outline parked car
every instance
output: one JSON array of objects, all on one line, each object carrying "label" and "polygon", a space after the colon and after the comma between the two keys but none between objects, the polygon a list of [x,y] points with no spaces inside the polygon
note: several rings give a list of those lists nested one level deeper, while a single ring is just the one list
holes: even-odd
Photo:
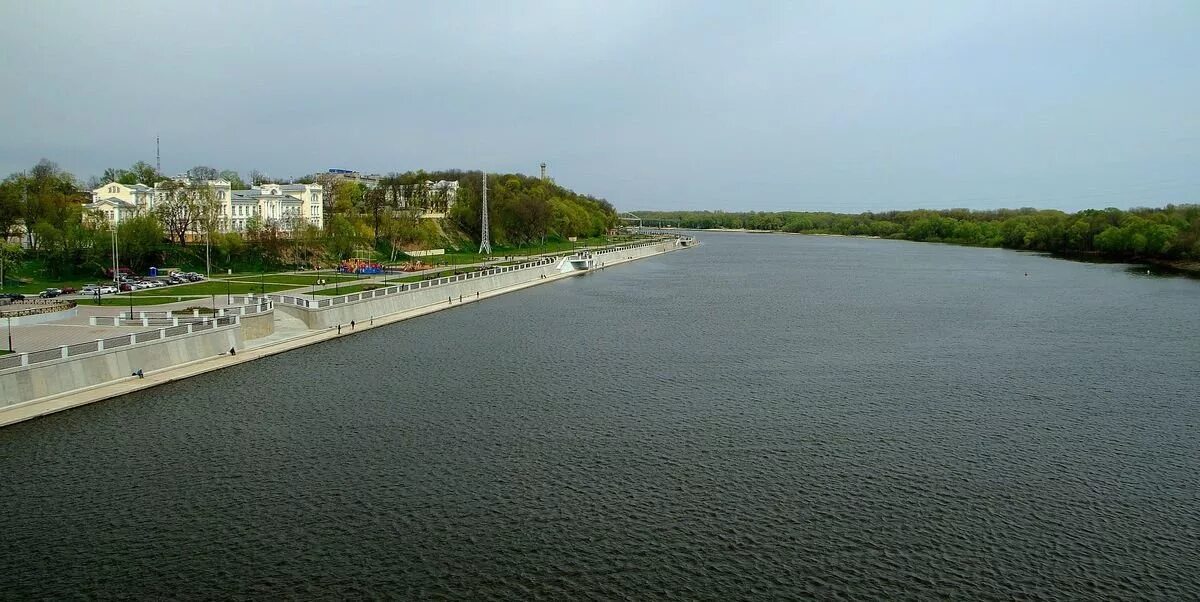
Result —
[{"label": "parked car", "polygon": [[21,301],[25,300],[25,295],[18,293],[0,293],[0,299],[7,299],[13,301]]},{"label": "parked car", "polygon": [[125,292],[134,290],[134,286],[130,283],[122,283],[119,287],[119,291]]},{"label": "parked car", "polygon": [[100,287],[100,294],[111,294],[116,293],[119,291],[115,286],[108,285]]},{"label": "parked car", "polygon": [[152,288],[153,287],[158,287],[165,286],[165,282],[161,280],[151,280],[149,282]]},{"label": "parked car", "polygon": [[78,292],[85,295],[96,295],[101,287],[96,284],[87,284]]},{"label": "parked car", "polygon": [[47,288],[39,293],[39,297],[44,298],[53,298],[63,294],[63,290],[56,288]]},{"label": "parked car", "polygon": [[68,286],[67,287],[63,287],[60,294],[74,294],[78,292],[76,288]]}]

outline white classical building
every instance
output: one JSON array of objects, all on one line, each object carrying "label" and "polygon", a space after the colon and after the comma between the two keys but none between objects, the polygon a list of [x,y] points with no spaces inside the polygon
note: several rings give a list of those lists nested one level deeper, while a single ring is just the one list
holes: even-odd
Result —
[{"label": "white classical building", "polygon": [[113,182],[104,185],[92,191],[92,203],[85,204],[84,208],[103,218],[112,224],[118,224],[124,219],[131,217],[141,210],[153,206],[154,189],[142,184],[126,185]]},{"label": "white classical building", "polygon": [[[283,232],[290,232],[299,218],[319,228],[323,228],[323,188],[318,184],[265,184],[245,190],[234,190],[228,180],[208,180],[199,183],[209,189],[217,205],[219,230],[223,232],[244,232],[251,219],[256,217],[263,227],[273,227]],[[138,213],[153,211],[156,206],[169,200],[172,184],[192,185],[186,178],[175,178],[172,183],[160,182],[152,188],[139,184],[128,186],[114,183],[106,184],[93,191],[93,202],[84,206],[93,215],[98,215],[113,224]]]},{"label": "white classical building", "polygon": [[[397,208],[402,209],[413,207],[421,210],[420,217],[428,219],[440,219],[446,217],[457,198],[460,185],[458,181],[444,180],[435,181],[425,180],[424,182],[404,187],[401,198],[395,199]],[[388,197],[389,202],[394,200]]]}]

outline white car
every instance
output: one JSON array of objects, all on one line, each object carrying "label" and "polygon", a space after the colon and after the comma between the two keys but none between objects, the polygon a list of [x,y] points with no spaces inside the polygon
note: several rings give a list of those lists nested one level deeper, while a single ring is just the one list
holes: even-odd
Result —
[{"label": "white car", "polygon": [[99,288],[100,294],[108,294],[117,293],[118,289],[113,286],[103,286]]},{"label": "white car", "polygon": [[85,295],[95,295],[100,287],[95,284],[87,284],[80,289],[79,293]]}]

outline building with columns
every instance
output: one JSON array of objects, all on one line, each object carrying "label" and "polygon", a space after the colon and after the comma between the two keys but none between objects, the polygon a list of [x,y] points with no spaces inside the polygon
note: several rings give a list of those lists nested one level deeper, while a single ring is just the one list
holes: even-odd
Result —
[{"label": "building with columns", "polygon": [[[216,205],[219,230],[223,232],[244,232],[250,220],[256,216],[264,227],[273,227],[284,233],[290,232],[297,220],[302,219],[319,228],[323,228],[323,187],[318,184],[264,184],[245,190],[234,190],[228,180],[209,180],[197,183],[207,189]],[[153,188],[140,184],[130,186],[114,183],[106,184],[93,191],[93,202],[83,206],[90,211],[86,214],[103,219],[112,224],[118,224],[124,219],[140,213],[154,211],[155,207],[170,200],[173,189],[178,185],[191,186],[191,182],[185,178],[157,183]]]},{"label": "building with columns", "polygon": [[140,211],[153,206],[154,189],[142,184],[127,185],[111,182],[92,191],[92,202],[83,206],[94,215],[104,219],[111,224],[117,224]]}]

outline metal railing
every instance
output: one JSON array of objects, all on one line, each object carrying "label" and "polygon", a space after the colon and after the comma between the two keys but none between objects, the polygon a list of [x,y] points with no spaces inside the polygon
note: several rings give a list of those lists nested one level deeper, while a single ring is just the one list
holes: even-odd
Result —
[{"label": "metal railing", "polygon": [[[265,296],[276,303],[309,309],[320,309],[365,300],[395,295],[413,291],[452,284],[462,281],[541,267],[552,264],[564,258],[568,260],[581,255],[542,257],[515,265],[501,266],[450,276],[439,277],[421,281],[380,287],[372,290],[346,294],[322,299],[314,299],[293,295],[270,294]],[[593,257],[624,252],[635,249],[659,245],[691,238],[678,235],[672,235],[645,242],[632,243],[585,252],[587,257]]]},{"label": "metal railing", "polygon": [[122,312],[116,316],[94,316],[89,318],[90,325],[97,326],[177,326],[181,324],[203,322],[226,316],[237,316],[241,317],[261,314],[273,309],[273,302],[261,299],[252,304],[220,308],[216,310],[214,314],[202,314],[198,308],[189,312],[183,311],[144,311],[134,312],[131,318],[129,312]]},{"label": "metal railing", "polygon": [[29,367],[45,362],[112,350],[116,348],[142,344],[163,340],[173,337],[237,325],[240,319],[238,314],[213,318],[205,318],[203,322],[188,323],[170,327],[134,333],[29,352],[21,352],[0,356],[0,370]]},{"label": "metal railing", "polygon": [[500,267],[408,283],[387,285],[375,289],[321,299],[308,299],[292,295],[267,295],[271,300],[277,303],[311,309],[319,309],[347,303],[395,295],[407,292],[442,286],[480,277],[545,266],[554,263],[557,259],[547,257],[511,266]]}]

